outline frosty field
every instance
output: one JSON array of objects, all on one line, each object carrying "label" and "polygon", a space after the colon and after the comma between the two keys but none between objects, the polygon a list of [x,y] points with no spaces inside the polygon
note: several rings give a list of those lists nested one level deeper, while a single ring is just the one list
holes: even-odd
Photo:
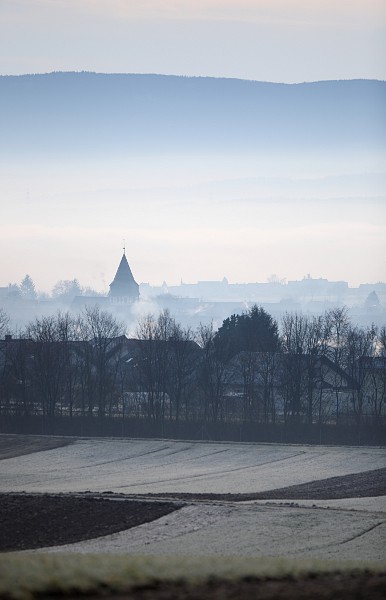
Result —
[{"label": "frosty field", "polygon": [[77,439],[67,446],[8,459],[1,462],[0,492],[76,492],[89,491],[98,492],[109,491],[134,494],[185,492],[196,493],[246,493],[262,491],[331,477],[386,467],[386,452],[385,448],[351,447],[322,447],[295,445],[218,443],[157,440],[120,440],[108,438],[94,439]]},{"label": "frosty field", "polygon": [[[172,498],[174,493],[224,493],[237,494],[258,492],[386,467],[386,449],[373,447],[316,447],[297,445],[283,445],[189,442],[158,440],[76,439],[66,446],[0,460],[0,492],[56,493],[111,492],[140,497],[153,492]],[[212,556],[254,556],[384,561],[386,557],[386,496],[327,500],[313,499],[307,500],[234,502],[225,500],[197,499],[187,500],[184,507],[155,521],[119,533],[74,544],[49,548],[44,552],[102,552],[149,555]]]}]

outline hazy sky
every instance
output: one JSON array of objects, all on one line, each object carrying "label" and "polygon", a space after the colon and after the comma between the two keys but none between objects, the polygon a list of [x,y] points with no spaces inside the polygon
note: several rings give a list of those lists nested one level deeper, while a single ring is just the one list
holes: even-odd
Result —
[{"label": "hazy sky", "polygon": [[145,72],[171,74],[225,76],[269,81],[294,82],[328,79],[369,78],[386,79],[386,0],[103,0],[0,0],[0,74],[14,74],[63,70],[89,70],[101,72]]},{"label": "hazy sky", "polygon": [[385,280],[386,248],[386,175],[382,158],[322,157],[317,161],[303,157],[264,157],[239,155],[190,157],[163,156],[145,159],[138,157],[107,158],[80,163],[51,161],[42,163],[33,159],[27,164],[0,165],[0,194],[8,203],[0,222],[0,255],[13,258],[2,262],[0,286],[12,281],[19,282],[26,273],[31,274],[39,289],[50,290],[57,280],[77,277],[82,283],[107,292],[120,260],[124,237],[128,258],[137,281],[161,285],[165,279],[168,284],[193,283],[199,280],[219,280],[226,276],[230,282],[266,281],[273,272],[281,278],[300,279],[309,272],[314,277],[348,281],[351,285]]},{"label": "hazy sky", "polygon": [[[167,157],[144,160],[123,157],[119,164],[110,163],[107,156],[97,164],[63,163],[52,155],[50,163],[27,161],[0,165],[0,253],[6,258],[0,271],[0,287],[30,274],[40,289],[49,290],[57,280],[78,277],[83,284],[107,290],[120,259],[122,239],[126,238],[127,253],[136,279],[156,284],[228,277],[231,282],[264,281],[273,273],[288,279],[299,279],[309,272],[316,277],[347,280],[353,285],[367,281],[386,280],[385,157],[323,157],[312,162],[282,156],[280,166],[276,157],[242,157],[236,148],[234,157],[201,157],[198,162]],[[42,73],[57,70],[223,76],[281,82],[363,78],[386,79],[386,0],[0,0],[0,74]]]}]

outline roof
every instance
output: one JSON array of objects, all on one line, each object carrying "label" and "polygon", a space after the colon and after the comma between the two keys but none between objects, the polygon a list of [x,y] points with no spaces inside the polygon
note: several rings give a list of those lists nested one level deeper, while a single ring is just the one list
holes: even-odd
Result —
[{"label": "roof", "polygon": [[[313,370],[317,369],[318,373],[314,372],[311,377],[318,377],[323,379],[324,385],[326,382],[327,371],[339,375],[343,383],[338,387],[352,389],[356,388],[356,383],[352,377],[338,365],[325,356],[315,356],[311,354],[298,354],[274,352],[275,353],[241,351],[231,359],[228,368],[230,375],[230,383],[237,384],[243,381],[242,366],[256,370],[256,375],[262,367],[262,371],[269,364],[274,364],[273,375],[275,381],[280,382],[282,373],[295,373],[298,368],[301,373],[305,374],[309,368]],[[325,369],[321,369],[324,365]]]},{"label": "roof", "polygon": [[113,281],[111,285],[114,283],[123,283],[132,282],[136,283],[132,274],[132,272],[128,263],[125,252],[122,257],[117,271]]},{"label": "roof", "polygon": [[127,260],[125,252],[122,257],[114,279],[110,285],[110,295],[115,296],[129,296],[138,298],[139,294],[139,287],[134,278],[130,267]]}]

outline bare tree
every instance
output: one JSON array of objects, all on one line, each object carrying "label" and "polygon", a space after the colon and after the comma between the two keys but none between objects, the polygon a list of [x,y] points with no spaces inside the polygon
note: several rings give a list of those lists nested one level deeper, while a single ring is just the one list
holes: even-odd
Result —
[{"label": "bare tree", "polygon": [[61,280],[57,282],[54,286],[52,290],[52,297],[65,303],[69,303],[77,296],[81,295],[82,292],[81,287],[77,279],[71,280]]},{"label": "bare tree", "polygon": [[364,329],[357,327],[350,327],[347,335],[345,360],[346,362],[346,369],[353,381],[355,381],[355,387],[352,391],[351,400],[352,404],[351,408],[355,417],[357,424],[361,424],[365,406],[368,371],[367,367],[369,359],[371,360],[375,355],[376,343],[376,331],[374,327]]},{"label": "bare tree", "polygon": [[199,346],[194,342],[193,334],[190,328],[184,328],[178,323],[174,322],[172,328],[171,334],[168,341],[170,365],[168,379],[168,389],[170,400],[170,408],[171,412],[170,417],[174,416],[175,420],[179,422],[183,409],[185,420],[189,420],[190,399],[195,395],[196,371],[200,355]]},{"label": "bare tree", "polygon": [[136,336],[139,340],[137,362],[138,383],[141,390],[145,391],[147,398],[147,412],[148,418],[163,422],[167,410],[171,413],[170,398],[168,392],[168,384],[171,368],[170,345],[169,341],[173,334],[175,323],[168,310],[163,310],[157,319],[151,313],[140,320],[137,327]]},{"label": "bare tree", "polygon": [[165,309],[158,315],[155,332],[156,336],[155,355],[156,382],[157,386],[156,391],[158,419],[162,421],[165,419],[165,413],[168,408],[170,417],[171,409],[170,397],[168,393],[168,385],[171,373],[172,364],[171,366],[170,346],[169,339],[172,337],[175,326],[175,321],[171,316],[169,310]]},{"label": "bare tree", "polygon": [[91,415],[95,405],[101,418],[106,415],[106,405],[114,393],[116,384],[114,362],[119,359],[119,354],[121,339],[125,332],[125,324],[119,321],[109,312],[101,310],[97,305],[93,307],[86,307],[79,317],[77,327],[82,344],[80,348],[83,364],[83,380],[84,392],[87,398],[88,411]]},{"label": "bare tree", "polygon": [[136,332],[136,336],[140,342],[138,345],[138,351],[136,368],[137,382],[138,389],[145,392],[147,396],[147,417],[150,419],[156,419],[157,391],[157,386],[156,349],[157,339],[156,322],[153,315],[149,314],[139,320]]},{"label": "bare tree", "polygon": [[306,348],[309,325],[307,318],[303,315],[298,313],[286,313],[282,320],[282,346],[283,350],[282,371],[282,384],[284,392],[284,410],[285,420],[299,421],[306,412],[304,401],[306,385],[306,366],[304,358],[304,353]]},{"label": "bare tree", "polygon": [[258,380],[261,397],[262,412],[261,419],[264,423],[275,423],[279,406],[279,399],[276,392],[278,373],[278,352],[269,352],[259,353],[258,358]]},{"label": "bare tree", "polygon": [[325,358],[327,353],[328,343],[329,327],[324,315],[319,315],[308,318],[308,323],[305,341],[304,354],[305,352],[306,383],[307,405],[307,420],[310,425],[314,422],[315,412],[317,409],[317,419],[320,424],[328,412],[327,399],[324,395],[324,372],[326,368]]},{"label": "bare tree", "polygon": [[325,363],[323,359],[327,354],[329,334],[329,325],[325,317],[321,315],[311,317],[297,313],[287,313],[282,320],[282,346],[284,354],[282,364],[283,385],[285,398],[285,413],[290,419],[301,420],[305,419],[310,425],[314,422],[317,410],[318,421],[321,422],[326,408],[323,404],[323,384]]},{"label": "bare tree", "polygon": [[[330,310],[325,313],[325,318],[327,337],[327,343],[326,354],[330,359],[336,365],[341,369],[346,369],[346,363],[347,338],[350,327],[350,322],[348,314],[348,309],[345,307],[337,307]],[[338,424],[342,409],[341,405],[340,382],[342,378],[337,371],[333,385],[335,392],[335,409],[336,421]]]},{"label": "bare tree", "polygon": [[5,341],[0,341],[0,356],[1,372],[0,397],[1,413],[7,414],[30,415],[34,410],[34,402],[35,400],[33,383],[34,381],[34,343],[30,340],[24,338],[22,333],[19,335],[6,337]]},{"label": "bare tree", "polygon": [[371,369],[369,369],[369,389],[368,394],[372,415],[376,423],[381,422],[381,418],[385,416],[386,410],[386,326],[382,326],[377,333],[376,348],[376,354],[371,361]]},{"label": "bare tree", "polygon": [[[8,394],[9,386],[9,365],[8,350],[6,340],[2,341],[0,340],[0,408],[3,409],[4,405],[8,404],[9,392]],[[2,338],[8,333],[10,320],[6,312],[0,307],[0,338]]]},{"label": "bare tree", "polygon": [[27,337],[31,339],[34,343],[34,385],[36,390],[36,394],[41,398],[42,409],[43,415],[54,416],[61,396],[62,370],[62,350],[59,339],[58,330],[58,323],[54,316],[48,317],[37,318],[27,326]]},{"label": "bare tree", "polygon": [[347,307],[338,307],[330,310],[325,313],[325,319],[328,332],[328,354],[332,361],[342,367],[344,366],[344,358],[348,333],[350,326],[350,321],[348,315],[348,311]]},{"label": "bare tree", "polygon": [[225,385],[229,376],[229,371],[222,350],[222,345],[215,342],[215,333],[213,323],[206,325],[200,324],[197,334],[197,341],[202,350],[202,357],[199,371],[198,382],[202,392],[203,398],[202,416],[205,421],[211,421],[216,422],[222,418],[223,414],[223,406]]},{"label": "bare tree", "polygon": [[10,318],[3,308],[0,308],[0,338],[4,337],[5,334],[9,333]]},{"label": "bare tree", "polygon": [[61,363],[62,385],[61,411],[65,410],[66,414],[68,413],[71,418],[73,416],[74,406],[78,404],[80,399],[80,358],[77,349],[77,339],[78,331],[76,318],[71,313],[67,312],[63,313],[59,311],[56,316],[58,341],[61,348]]}]

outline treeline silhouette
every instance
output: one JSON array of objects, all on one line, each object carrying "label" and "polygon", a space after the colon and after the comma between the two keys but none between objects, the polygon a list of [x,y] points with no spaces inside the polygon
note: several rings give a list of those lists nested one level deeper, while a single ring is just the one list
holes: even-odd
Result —
[{"label": "treeline silhouette", "polygon": [[140,319],[134,337],[126,337],[124,324],[110,313],[95,307],[87,308],[78,316],[59,312],[54,316],[37,318],[18,334],[9,331],[7,315],[0,310],[0,333],[4,339],[0,341],[0,431],[81,435],[123,435],[143,437],[322,443],[384,443],[386,427],[386,327],[359,328],[350,324],[345,307],[333,309],[317,317],[288,312],[279,324],[262,308],[256,305],[246,312],[226,318],[218,330],[212,325],[200,325],[197,331],[182,327],[166,309],[157,316],[149,315]]}]

